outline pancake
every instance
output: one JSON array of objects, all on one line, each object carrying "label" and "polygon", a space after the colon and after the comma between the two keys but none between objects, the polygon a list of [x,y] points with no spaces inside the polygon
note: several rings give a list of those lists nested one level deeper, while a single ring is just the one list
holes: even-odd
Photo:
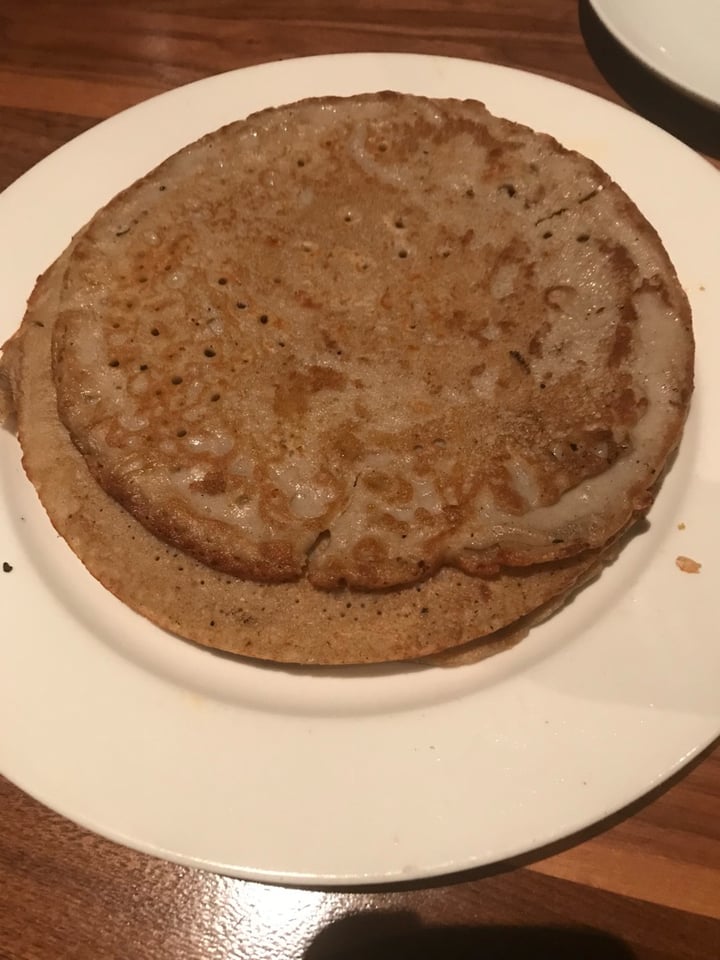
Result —
[{"label": "pancake", "polygon": [[[693,341],[688,303],[657,234],[619,187],[591,161],[520,125],[495,118],[479,103],[383,94],[306,101],[261,113],[208,136],[177,154],[99,211],[69,255],[52,348],[60,419],[94,479],[130,516],[116,514],[152,550],[133,522],[164,542],[161,557],[184,556],[185,572],[203,570],[215,585],[176,621],[133,595],[145,584],[110,586],[170,628],[210,643],[225,608],[240,610],[260,596],[274,615],[252,621],[271,636],[289,602],[308,612],[295,623],[306,629],[325,608],[337,628],[347,588],[368,591],[420,584],[421,609],[443,610],[435,629],[456,644],[467,630],[486,630],[539,600],[550,581],[564,591],[572,564],[538,572],[537,565],[596,551],[649,507],[657,478],[680,436],[692,389]],[[366,643],[393,644],[392,655],[432,647],[407,591],[361,601],[393,627]],[[221,588],[224,575],[266,582],[272,589],[246,584],[234,602]],[[277,640],[247,641],[270,655],[288,642],[283,625]],[[415,625],[402,637],[389,636],[405,618]],[[526,575],[502,572],[527,565]],[[57,524],[60,506],[47,507]],[[119,574],[102,570],[103,583]]]},{"label": "pancake", "polygon": [[482,655],[481,636],[489,635],[488,650],[496,650],[493,633],[553,600],[558,600],[594,571],[602,554],[590,553],[581,557],[484,578],[472,577],[448,567],[420,584],[383,591],[317,590],[307,581],[266,584],[229,577],[160,541],[97,484],[59,417],[51,363],[51,348],[61,281],[70,255],[69,251],[38,281],[20,330],[6,346],[0,364],[6,406],[15,408],[24,466],[52,522],[91,574],[127,605],[160,626],[190,640],[218,649],[251,657],[296,664],[358,664],[420,658],[451,647],[460,647],[461,663]]}]

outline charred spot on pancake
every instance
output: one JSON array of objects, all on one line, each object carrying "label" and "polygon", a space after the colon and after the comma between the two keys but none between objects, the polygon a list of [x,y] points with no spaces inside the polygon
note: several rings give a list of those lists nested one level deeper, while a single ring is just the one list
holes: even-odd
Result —
[{"label": "charred spot on pancake", "polygon": [[526,373],[530,373],[530,366],[528,362],[522,354],[517,350],[510,350],[509,354],[523,369]]},{"label": "charred spot on pancake", "polygon": [[578,204],[583,204],[595,198],[599,194],[599,189],[593,189],[578,200]]},{"label": "charred spot on pancake", "polygon": [[534,225],[537,226],[542,223],[562,216],[562,215],[567,213],[567,206],[562,206],[553,211],[546,215],[536,220]]}]

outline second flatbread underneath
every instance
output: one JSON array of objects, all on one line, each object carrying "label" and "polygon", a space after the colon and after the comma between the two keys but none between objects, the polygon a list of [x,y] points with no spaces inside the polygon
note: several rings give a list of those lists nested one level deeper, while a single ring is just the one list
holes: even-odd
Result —
[{"label": "second flatbread underneath", "polygon": [[291,663],[314,664],[372,663],[418,658],[467,643],[502,628],[572,588],[596,564],[596,555],[485,579],[473,578],[449,568],[420,584],[388,592],[318,591],[306,582],[267,585],[239,580],[214,571],[157,540],[97,485],[58,418],[50,352],[57,297],[65,261],[62,257],[38,284],[20,332],[5,348],[2,372],[16,408],[24,465],[54,525],[91,573],[118,598],[159,626],[203,645],[251,657]]}]

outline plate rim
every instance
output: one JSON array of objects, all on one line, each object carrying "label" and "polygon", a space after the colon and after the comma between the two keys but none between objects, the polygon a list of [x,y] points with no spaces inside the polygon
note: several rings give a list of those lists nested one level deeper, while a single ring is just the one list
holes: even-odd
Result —
[{"label": "plate rim", "polygon": [[588,0],[603,25],[619,44],[656,76],[708,107],[720,108],[720,85],[716,90],[708,89],[704,84],[698,84],[686,76],[682,70],[673,69],[671,64],[655,55],[655,47],[651,44],[639,43],[635,35],[629,35],[617,18],[617,0]]},{"label": "plate rim", "polygon": [[[590,818],[576,822],[571,827],[566,823],[531,842],[527,838],[514,848],[506,845],[499,857],[485,851],[461,861],[441,862],[437,855],[432,866],[409,863],[397,863],[394,869],[381,869],[375,872],[365,870],[361,875],[337,872],[331,875],[285,870],[263,870],[248,864],[222,863],[217,859],[209,861],[201,856],[189,855],[178,850],[140,842],[123,831],[114,832],[107,824],[98,824],[97,818],[83,816],[66,805],[48,801],[42,790],[36,792],[26,776],[15,779],[11,771],[9,778],[29,794],[80,825],[134,848],[190,866],[200,866],[231,875],[264,881],[330,885],[337,886],[425,878],[468,869],[513,858],[581,830],[619,808],[612,802],[594,813]],[[617,111],[631,118],[631,125],[647,130],[654,127],[628,111],[597,96],[548,78],[507,67],[475,61],[418,54],[387,54],[360,53],[356,54],[332,54],[259,64],[207,78],[167,92],[114,116],[69,142],[66,147],[79,143],[102,127],[120,123],[130,115],[138,116],[140,111],[155,112],[159,101],[168,102],[165,98],[176,97],[179,103],[183,98],[183,92],[210,83],[232,83],[235,76],[247,76],[249,71],[297,70],[299,64],[329,68],[341,62],[345,64],[364,62],[371,57],[384,62],[444,65],[452,71],[454,64],[463,64],[472,72],[500,77],[523,77],[522,83],[548,84],[602,104],[602,110]],[[691,749],[675,756],[671,764],[665,765],[658,779],[665,780],[712,742],[720,731],[720,711],[714,720],[703,727],[707,732],[707,738],[690,737],[694,741]],[[22,194],[37,177],[36,171],[44,164],[40,173],[58,164],[56,152],[26,173],[0,197],[0,209],[4,209],[6,194],[14,189]],[[142,680],[136,665],[124,665],[124,674],[132,677],[142,686],[148,679]],[[626,797],[625,803],[631,802],[657,784],[658,780],[646,784],[642,790]],[[673,139],[661,131],[657,131],[663,142],[672,143]],[[689,155],[696,156],[687,148],[673,141]],[[520,693],[527,686],[525,677],[519,688]],[[0,756],[4,753],[0,741]],[[461,696],[460,702],[468,698]]]}]

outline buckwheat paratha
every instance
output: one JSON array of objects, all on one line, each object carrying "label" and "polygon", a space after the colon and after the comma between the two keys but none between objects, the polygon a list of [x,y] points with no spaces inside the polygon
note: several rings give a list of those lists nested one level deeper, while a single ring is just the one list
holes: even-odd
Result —
[{"label": "buckwheat paratha", "polygon": [[[304,586],[242,587],[276,614],[297,601],[301,609],[340,611],[346,601],[337,586],[376,589],[421,581],[453,642],[486,611],[537,581],[504,573],[475,584],[467,577],[576,555],[601,546],[649,506],[655,481],[681,433],[691,391],[693,346],[688,303],[654,230],[620,189],[592,162],[517,124],[494,118],[478,103],[381,94],[307,101],[258,114],[190,145],[98,212],[69,257],[53,345],[60,417],[90,471],[107,493],[154,535],[195,560],[165,561],[270,582],[302,580]],[[370,644],[397,643],[416,653],[429,641],[400,593],[362,600],[395,629],[408,613],[408,631],[394,640],[374,632]],[[246,601],[200,590],[197,639],[210,643],[209,608],[231,610],[235,630]],[[537,575],[562,580],[573,563]],[[308,585],[333,591],[319,599]],[[257,632],[276,629],[260,617]],[[219,591],[223,577],[206,573]]]},{"label": "buckwheat paratha", "polygon": [[[160,626],[202,644],[241,655],[291,663],[316,664],[368,663],[417,658],[460,645],[457,663],[482,656],[484,645],[468,646],[471,641],[500,629],[550,601],[559,599],[594,571],[602,555],[591,554],[510,574],[506,571],[487,578],[471,577],[456,569],[445,569],[418,585],[383,591],[317,590],[306,580],[277,584],[265,584],[229,577],[162,543],[98,485],[58,417],[56,392],[51,370],[51,345],[60,285],[68,253],[41,278],[33,294],[21,329],[5,348],[0,365],[0,384],[7,408],[15,408],[25,467],[54,526],[91,573],[122,601]],[[488,637],[488,653],[505,646],[509,639],[501,634]],[[452,664],[452,652],[442,662]]]}]

